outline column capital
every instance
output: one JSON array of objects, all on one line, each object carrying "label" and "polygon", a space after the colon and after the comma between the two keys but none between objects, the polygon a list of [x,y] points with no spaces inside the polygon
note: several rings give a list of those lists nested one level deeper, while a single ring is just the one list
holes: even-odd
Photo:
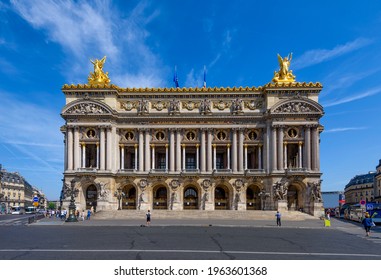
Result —
[{"label": "column capital", "polygon": [[168,148],[170,146],[167,144],[165,144],[165,148]]},{"label": "column capital", "polygon": [[300,140],[298,143],[299,146],[302,146],[303,144],[302,140],[301,142]]},{"label": "column capital", "polygon": [[196,148],[199,148],[200,146],[200,144],[196,144]]},{"label": "column capital", "polygon": [[126,146],[123,144],[119,144],[119,147],[124,148]]},{"label": "column capital", "polygon": [[284,141],[283,144],[286,145],[289,143],[286,141]]},{"label": "column capital", "polygon": [[134,148],[138,148],[139,145],[138,144],[134,144]]},{"label": "column capital", "polygon": [[212,144],[212,147],[215,148],[216,148],[217,145],[216,144]]},{"label": "column capital", "polygon": [[229,143],[226,145],[228,149],[229,148],[230,148],[231,145]]},{"label": "column capital", "polygon": [[98,142],[96,142],[96,146],[99,147],[100,143]]},{"label": "column capital", "polygon": [[154,148],[155,146],[155,144],[150,144],[151,148]]},{"label": "column capital", "polygon": [[181,147],[185,148],[186,146],[186,144],[181,144]]},{"label": "column capital", "polygon": [[244,146],[244,148],[247,148],[248,146],[249,145],[245,143]]},{"label": "column capital", "polygon": [[83,147],[87,145],[83,142],[80,142],[80,145]]}]

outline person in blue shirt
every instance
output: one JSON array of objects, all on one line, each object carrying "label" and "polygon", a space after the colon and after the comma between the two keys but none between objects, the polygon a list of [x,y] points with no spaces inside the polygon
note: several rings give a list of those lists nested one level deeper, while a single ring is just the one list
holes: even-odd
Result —
[{"label": "person in blue shirt", "polygon": [[277,226],[281,226],[281,215],[279,211],[277,211],[275,215],[276,216],[276,220]]},{"label": "person in blue shirt", "polygon": [[372,226],[373,222],[371,217],[370,216],[368,212],[365,213],[365,217],[362,221],[362,223],[364,227],[366,232],[366,236],[370,237],[370,230]]}]

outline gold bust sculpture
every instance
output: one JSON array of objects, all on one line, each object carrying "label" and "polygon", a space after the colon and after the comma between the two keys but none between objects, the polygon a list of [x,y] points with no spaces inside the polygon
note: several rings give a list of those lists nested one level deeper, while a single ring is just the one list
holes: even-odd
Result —
[{"label": "gold bust sculpture", "polygon": [[279,71],[275,71],[274,76],[272,81],[276,83],[287,83],[294,82],[296,77],[293,75],[291,70],[289,70],[290,63],[292,59],[292,54],[291,52],[288,56],[283,58],[278,54],[278,60],[280,68],[280,70]]},{"label": "gold bust sculpture", "polygon": [[103,72],[103,66],[106,60],[106,56],[104,56],[101,60],[95,59],[94,61],[90,60],[91,62],[94,66],[94,72],[90,72],[90,74],[88,78],[88,84],[91,86],[95,86],[99,85],[103,86],[105,85],[109,85],[110,81],[109,77],[108,76],[108,72]]}]

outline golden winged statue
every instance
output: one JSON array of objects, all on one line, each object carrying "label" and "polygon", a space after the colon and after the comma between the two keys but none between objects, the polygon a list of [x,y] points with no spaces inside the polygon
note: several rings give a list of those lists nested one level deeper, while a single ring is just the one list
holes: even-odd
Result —
[{"label": "golden winged statue", "polygon": [[278,54],[277,55],[280,69],[279,71],[275,71],[274,76],[272,81],[276,83],[287,83],[294,82],[296,77],[293,75],[291,70],[289,70],[291,59],[292,61],[292,53],[289,54],[289,55],[283,58]]},{"label": "golden winged statue", "polygon": [[90,74],[88,78],[88,84],[91,86],[95,86],[102,85],[100,86],[109,85],[110,81],[109,77],[108,76],[108,72],[103,72],[103,66],[106,60],[106,56],[104,56],[101,60],[95,59],[94,61],[90,60],[90,61],[94,66],[94,72],[90,72]]}]

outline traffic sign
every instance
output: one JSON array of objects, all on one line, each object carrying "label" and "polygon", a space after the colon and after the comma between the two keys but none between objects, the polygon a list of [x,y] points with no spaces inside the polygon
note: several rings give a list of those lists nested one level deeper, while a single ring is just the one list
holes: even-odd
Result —
[{"label": "traffic sign", "polygon": [[36,195],[33,199],[34,202],[38,202],[39,200],[39,199]]},{"label": "traffic sign", "polygon": [[365,200],[361,200],[360,203],[360,205],[365,205],[366,203],[366,201]]},{"label": "traffic sign", "polygon": [[33,206],[37,207],[39,204],[38,202],[33,202]]},{"label": "traffic sign", "polygon": [[366,206],[366,210],[373,210],[373,204],[367,204]]}]

